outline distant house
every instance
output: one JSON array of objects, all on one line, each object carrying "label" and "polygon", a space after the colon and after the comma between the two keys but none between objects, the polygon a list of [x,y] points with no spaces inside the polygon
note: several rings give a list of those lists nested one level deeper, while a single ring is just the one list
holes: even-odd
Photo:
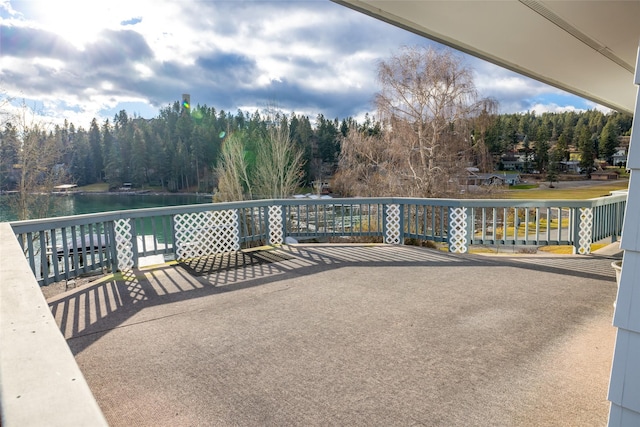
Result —
[{"label": "distant house", "polygon": [[567,161],[563,161],[559,162],[559,168],[561,172],[569,172],[569,173],[573,172],[580,173],[579,161],[577,160],[569,160]]},{"label": "distant house", "polygon": [[510,152],[503,155],[500,160],[501,165],[501,169],[507,171],[524,171],[527,164],[527,162],[530,167],[534,161],[534,157],[532,153],[528,155],[524,154]]},{"label": "distant house", "polygon": [[502,168],[505,170],[522,170],[524,163],[520,156],[518,156],[512,153],[509,153],[502,156],[501,160]]},{"label": "distant house", "polygon": [[468,186],[504,185],[514,185],[520,182],[520,173],[497,172],[489,173],[479,173],[477,168],[466,168],[466,176],[461,179],[461,184]]},{"label": "distant house", "polygon": [[510,172],[503,172],[499,174],[499,175],[503,177],[505,181],[506,184],[511,185],[516,185],[520,183],[521,183],[521,177],[519,173]]},{"label": "distant house", "polygon": [[618,147],[616,152],[612,157],[612,162],[613,166],[622,167],[626,167],[627,163],[627,152],[626,148],[622,147]]}]

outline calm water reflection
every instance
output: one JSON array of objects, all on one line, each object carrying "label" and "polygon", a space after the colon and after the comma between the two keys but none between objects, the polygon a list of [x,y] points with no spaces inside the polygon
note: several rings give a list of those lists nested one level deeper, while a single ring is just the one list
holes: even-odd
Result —
[{"label": "calm water reflection", "polygon": [[[155,207],[207,203],[211,203],[212,196],[180,195],[136,194],[119,193],[115,194],[77,194],[51,197],[51,205],[45,217],[53,217],[80,214]],[[17,215],[11,208],[10,198],[15,196],[3,195],[0,198],[0,222],[17,220]]]}]

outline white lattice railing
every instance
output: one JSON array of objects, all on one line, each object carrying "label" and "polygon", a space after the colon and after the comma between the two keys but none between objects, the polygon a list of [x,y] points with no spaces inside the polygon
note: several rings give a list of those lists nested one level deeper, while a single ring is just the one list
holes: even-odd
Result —
[{"label": "white lattice railing", "polygon": [[469,240],[467,234],[468,227],[467,220],[468,216],[466,207],[460,207],[456,208],[450,208],[449,213],[449,223],[448,227],[449,233],[449,251],[456,253],[466,253],[468,250]]},{"label": "white lattice railing", "polygon": [[125,271],[131,270],[134,266],[134,260],[132,230],[130,219],[119,219],[114,222],[114,227],[116,244],[117,260],[118,270]]},{"label": "white lattice railing", "polygon": [[236,251],[240,250],[239,238],[238,215],[237,210],[210,211],[174,215],[174,223],[176,258],[181,260],[216,254]]},{"label": "white lattice railing", "polygon": [[401,229],[400,222],[401,218],[400,211],[400,205],[396,204],[391,204],[386,206],[385,215],[385,229],[384,242],[388,244],[401,244]]},{"label": "white lattice railing", "polygon": [[275,206],[269,206],[269,239],[268,243],[271,245],[278,245],[284,242],[283,228],[282,211],[282,206],[273,205]]},{"label": "white lattice railing", "polygon": [[579,241],[577,247],[577,253],[583,255],[591,253],[592,236],[593,222],[593,209],[589,208],[580,208],[579,238]]}]

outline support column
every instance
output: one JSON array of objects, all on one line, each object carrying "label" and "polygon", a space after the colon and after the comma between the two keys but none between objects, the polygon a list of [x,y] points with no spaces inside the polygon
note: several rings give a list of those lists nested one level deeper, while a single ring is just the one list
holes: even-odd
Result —
[{"label": "support column", "polygon": [[[609,418],[609,426],[640,426],[640,218],[638,214],[640,210],[640,91],[636,97],[636,101],[628,159],[628,167],[631,173],[626,211],[620,247],[624,250],[623,265],[617,298],[613,324],[618,327],[608,397],[611,403]],[[640,86],[640,49],[639,47],[635,75],[635,84]]]},{"label": "support column", "polygon": [[131,220],[127,218],[125,219],[121,219],[114,221],[115,240],[117,256],[117,267],[118,271],[130,271],[135,266],[134,259],[134,248],[132,232]]},{"label": "support column", "polygon": [[467,207],[458,207],[456,208],[449,208],[448,234],[449,252],[456,253],[466,253],[471,239],[468,235],[469,230],[468,223]]},{"label": "support column", "polygon": [[401,217],[402,219],[401,210],[401,206],[397,204],[385,205],[384,226],[384,243],[389,244],[403,244],[402,238]]},{"label": "support column", "polygon": [[577,237],[574,243],[574,254],[586,255],[591,253],[593,222],[593,208],[578,208],[578,215]]},{"label": "support column", "polygon": [[284,240],[284,235],[283,206],[273,205],[268,207],[268,245],[278,245],[283,244]]}]

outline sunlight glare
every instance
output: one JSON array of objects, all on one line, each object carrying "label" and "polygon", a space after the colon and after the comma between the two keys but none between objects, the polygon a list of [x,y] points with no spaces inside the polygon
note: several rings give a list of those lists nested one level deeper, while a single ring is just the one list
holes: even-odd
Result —
[{"label": "sunlight glare", "polygon": [[87,44],[95,41],[102,30],[119,28],[122,22],[135,16],[135,11],[130,2],[119,0],[114,0],[107,2],[97,2],[82,0],[60,0],[53,2],[49,0],[35,0],[28,3],[30,7],[29,16],[39,23],[40,27],[59,35],[79,49],[83,50]]}]

